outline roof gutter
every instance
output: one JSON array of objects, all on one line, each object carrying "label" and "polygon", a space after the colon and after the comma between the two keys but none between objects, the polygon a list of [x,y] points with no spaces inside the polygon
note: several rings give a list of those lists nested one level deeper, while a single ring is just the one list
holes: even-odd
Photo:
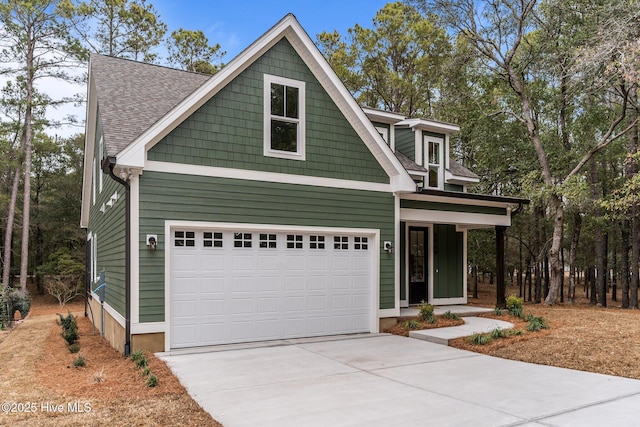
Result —
[{"label": "roof gutter", "polygon": [[130,258],[131,254],[130,239],[131,220],[130,207],[130,186],[127,181],[115,175],[114,170],[116,163],[116,156],[108,156],[102,160],[102,168],[103,172],[108,174],[112,179],[122,185],[125,189],[125,279],[125,332],[124,355],[126,357],[130,355],[131,349],[131,265]]}]

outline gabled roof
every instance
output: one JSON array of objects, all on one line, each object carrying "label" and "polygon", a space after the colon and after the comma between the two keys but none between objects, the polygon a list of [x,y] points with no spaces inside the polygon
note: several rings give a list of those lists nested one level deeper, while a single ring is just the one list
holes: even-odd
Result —
[{"label": "gabled roof", "polygon": [[[115,155],[116,169],[124,173],[134,170],[141,170],[145,167],[147,151],[210,99],[279,41],[286,38],[305,63],[375,158],[390,178],[390,189],[394,192],[412,192],[415,188],[413,181],[362,110],[294,16],[289,13],[257,40],[244,50],[217,73],[211,77],[132,62],[125,62],[97,56],[98,63],[90,64],[86,127],[85,160],[81,225],[87,227],[92,174],[91,167],[94,147],[97,122],[97,109],[99,105],[106,146],[110,155]],[[93,65],[99,68],[106,66],[118,68],[115,78],[108,77],[108,71],[93,73]],[[150,116],[137,123],[132,123],[141,115],[139,109]],[[124,88],[113,88],[117,84],[124,84]],[[167,93],[166,99],[158,95]]]},{"label": "gabled roof", "polygon": [[184,71],[160,66],[100,55],[92,54],[90,58],[90,70],[96,93],[104,135],[105,147],[109,156],[114,156],[121,151],[170,111],[212,76]]}]

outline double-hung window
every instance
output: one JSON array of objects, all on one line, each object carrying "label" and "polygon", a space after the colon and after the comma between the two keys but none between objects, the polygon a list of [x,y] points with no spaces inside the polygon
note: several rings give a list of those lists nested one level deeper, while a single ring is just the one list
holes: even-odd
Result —
[{"label": "double-hung window", "polygon": [[426,184],[429,187],[443,189],[444,180],[443,149],[444,144],[442,139],[428,136],[425,136],[424,140],[425,166],[428,170],[428,176]]},{"label": "double-hung window", "polygon": [[301,160],[305,160],[305,82],[264,74],[264,97],[265,101],[264,112],[264,156]]}]

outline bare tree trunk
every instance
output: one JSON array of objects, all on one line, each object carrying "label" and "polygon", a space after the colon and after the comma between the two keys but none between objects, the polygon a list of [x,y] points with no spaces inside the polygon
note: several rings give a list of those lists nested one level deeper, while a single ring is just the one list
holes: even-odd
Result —
[{"label": "bare tree trunk", "polygon": [[576,284],[576,264],[577,251],[580,235],[582,222],[582,218],[579,212],[576,210],[573,216],[574,224],[569,257],[569,279],[568,302],[572,304],[576,302],[575,294]]},{"label": "bare tree trunk", "polygon": [[612,283],[611,281],[612,286],[611,290],[612,290],[611,300],[618,302],[617,293],[617,279],[618,275],[617,254],[617,246],[615,240],[615,234],[613,239],[612,258]]},{"label": "bare tree trunk", "polygon": [[522,247],[523,245],[522,240],[519,240],[519,261],[517,277],[517,283],[519,291],[518,297],[522,298],[524,297],[523,280],[523,262]]},{"label": "bare tree trunk", "polygon": [[[31,190],[31,168],[32,146],[32,107],[33,101],[34,79],[33,71],[34,69],[34,40],[29,40],[26,61],[27,77],[25,82],[26,86],[25,129],[24,133],[25,137],[24,144],[24,157],[23,212],[22,231],[21,254],[20,283],[21,290],[26,292],[27,288],[29,239]],[[32,37],[32,31],[28,34]]]},{"label": "bare tree trunk", "polygon": [[[604,251],[604,240],[602,227],[597,225],[594,230],[594,250],[596,274],[596,285],[597,299],[592,295],[591,301],[606,307],[606,275],[604,261],[606,255]],[[597,224],[601,218],[602,214],[598,204],[601,194],[599,184],[598,167],[595,157],[591,159],[591,183],[592,199],[594,208],[593,213]]]},{"label": "bare tree trunk", "polygon": [[14,224],[18,190],[19,190],[20,174],[21,169],[19,164],[16,169],[13,181],[10,199],[5,233],[4,244],[5,251],[3,255],[3,269],[2,284],[9,285],[10,279],[11,262],[13,229]]},{"label": "bare tree trunk", "polygon": [[[639,262],[640,264],[640,242],[637,235],[640,231],[639,217],[640,211],[637,204],[631,208],[631,247],[630,278],[631,276],[629,291],[629,308],[634,309],[638,309]],[[637,153],[639,144],[639,133],[638,124],[636,120],[638,116],[638,105],[637,88],[630,93],[630,96],[632,105],[630,119],[634,124],[631,131],[627,152],[629,156],[626,165],[626,174],[628,180],[632,179],[638,172],[638,162],[633,156]]]},{"label": "bare tree trunk", "polygon": [[622,304],[622,308],[629,308],[629,250],[630,248],[629,243],[630,235],[629,237],[630,221],[626,220],[622,222],[621,233],[621,249],[620,264],[621,282]]}]

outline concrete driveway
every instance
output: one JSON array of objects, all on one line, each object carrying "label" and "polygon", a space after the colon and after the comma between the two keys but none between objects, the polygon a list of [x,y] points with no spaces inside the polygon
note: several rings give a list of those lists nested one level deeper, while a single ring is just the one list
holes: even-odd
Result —
[{"label": "concrete driveway", "polygon": [[392,426],[399,425],[432,426],[640,426],[640,381],[506,360],[477,354],[419,340],[382,334],[351,337],[282,341],[266,346],[221,347],[200,354],[160,354],[194,399],[216,419],[226,426]]}]

